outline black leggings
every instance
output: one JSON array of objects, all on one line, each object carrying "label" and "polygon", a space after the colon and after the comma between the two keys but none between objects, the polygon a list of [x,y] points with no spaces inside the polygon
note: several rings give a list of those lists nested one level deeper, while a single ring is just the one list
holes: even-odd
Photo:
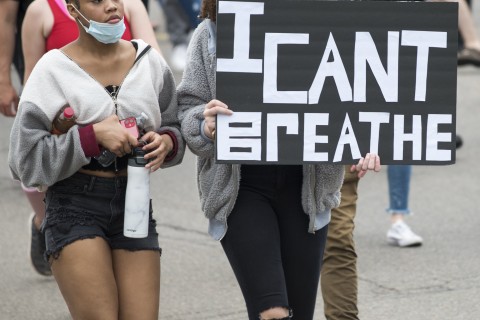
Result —
[{"label": "black leggings", "polygon": [[239,193],[233,210],[228,219],[228,230],[221,242],[244,296],[250,320],[258,320],[260,313],[273,307],[284,307],[293,309],[293,319],[304,320],[313,319],[317,291],[327,232],[327,226],[312,234],[308,232],[309,219],[301,207],[302,166],[256,165],[243,165]]}]

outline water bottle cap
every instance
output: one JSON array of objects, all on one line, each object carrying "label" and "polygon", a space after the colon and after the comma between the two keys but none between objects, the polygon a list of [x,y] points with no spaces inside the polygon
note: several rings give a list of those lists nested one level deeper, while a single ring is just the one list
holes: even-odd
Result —
[{"label": "water bottle cap", "polygon": [[64,117],[68,119],[73,118],[74,114],[74,112],[73,108],[69,107],[66,107],[63,112],[64,116]]},{"label": "water bottle cap", "polygon": [[148,160],[144,159],[144,157],[146,153],[142,148],[137,147],[133,149],[132,157],[131,155],[128,160],[128,164],[129,166],[140,167],[144,167],[148,162]]}]

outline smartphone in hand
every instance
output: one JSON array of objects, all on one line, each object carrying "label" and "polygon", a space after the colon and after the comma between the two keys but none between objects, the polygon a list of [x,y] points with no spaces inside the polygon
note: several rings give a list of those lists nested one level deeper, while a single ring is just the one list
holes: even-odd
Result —
[{"label": "smartphone in hand", "polygon": [[139,130],[136,122],[136,118],[134,117],[130,117],[119,121],[121,124],[135,139],[138,139],[139,137]]}]

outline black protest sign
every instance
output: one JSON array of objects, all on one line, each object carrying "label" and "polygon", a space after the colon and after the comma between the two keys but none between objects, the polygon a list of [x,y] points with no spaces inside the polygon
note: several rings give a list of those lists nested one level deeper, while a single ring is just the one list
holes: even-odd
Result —
[{"label": "black protest sign", "polygon": [[217,98],[227,104],[235,113],[231,116],[217,116],[216,160],[221,163],[263,163],[294,164],[323,162],[338,163],[352,163],[369,152],[379,153],[383,164],[450,164],[455,162],[457,11],[457,3],[351,1],[299,1],[277,0],[253,1],[217,1]]}]

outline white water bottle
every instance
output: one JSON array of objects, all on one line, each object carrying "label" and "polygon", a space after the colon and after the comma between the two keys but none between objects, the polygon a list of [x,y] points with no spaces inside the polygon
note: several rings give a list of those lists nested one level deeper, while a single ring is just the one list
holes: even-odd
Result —
[{"label": "white water bottle", "polygon": [[128,178],[127,182],[125,206],[124,227],[124,236],[132,238],[144,238],[148,236],[149,220],[150,194],[150,169],[145,167],[148,161],[144,159],[145,151],[138,147],[133,149],[133,154],[128,160]]}]

